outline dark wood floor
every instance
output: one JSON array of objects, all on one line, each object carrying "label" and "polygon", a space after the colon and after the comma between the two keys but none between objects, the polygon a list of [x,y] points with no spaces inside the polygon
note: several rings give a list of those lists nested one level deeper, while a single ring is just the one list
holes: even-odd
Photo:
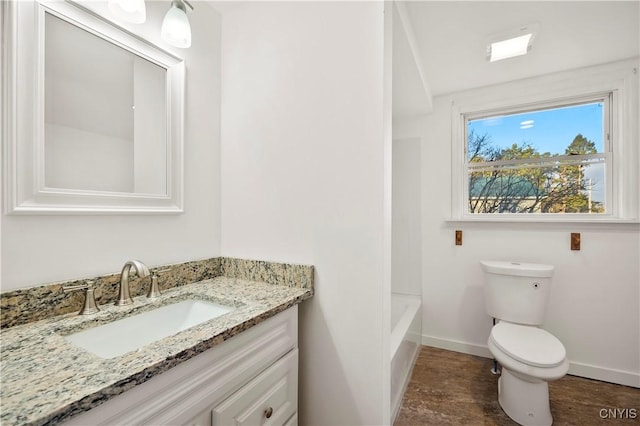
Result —
[{"label": "dark wood floor", "polygon": [[[497,401],[497,376],[491,374],[492,360],[430,347],[423,346],[419,355],[399,413],[393,426],[444,425],[517,425],[501,409]],[[554,425],[569,425],[584,426],[595,425],[640,424],[640,389],[566,375],[562,379],[550,383],[549,387],[552,415],[554,419]],[[601,409],[627,409],[626,419],[615,418],[601,418]]]}]

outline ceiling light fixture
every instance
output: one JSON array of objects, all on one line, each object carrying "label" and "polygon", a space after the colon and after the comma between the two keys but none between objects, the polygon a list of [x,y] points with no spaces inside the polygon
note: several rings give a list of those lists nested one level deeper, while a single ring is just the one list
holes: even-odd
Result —
[{"label": "ceiling light fixture", "polygon": [[191,30],[189,21],[186,14],[187,10],[187,5],[192,11],[194,8],[187,0],[173,0],[171,3],[171,7],[165,16],[162,24],[161,35],[164,41],[176,47],[183,48],[189,48],[191,45]]},{"label": "ceiling light fixture", "polygon": [[537,31],[538,24],[531,24],[521,27],[516,30],[491,37],[487,45],[487,59],[491,62],[527,54],[531,48],[533,40]]},{"label": "ceiling light fixture", "polygon": [[125,21],[138,24],[146,22],[146,9],[144,0],[109,0],[108,3],[109,10],[117,17]]}]

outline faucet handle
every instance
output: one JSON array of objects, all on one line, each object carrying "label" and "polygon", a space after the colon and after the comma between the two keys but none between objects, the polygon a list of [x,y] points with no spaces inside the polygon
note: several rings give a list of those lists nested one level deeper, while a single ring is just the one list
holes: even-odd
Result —
[{"label": "faucet handle", "polygon": [[69,292],[79,290],[85,290],[85,297],[83,306],[78,315],[88,315],[97,313],[99,310],[96,303],[94,290],[95,290],[95,280],[88,280],[83,284],[66,286],[62,287],[64,292]]},{"label": "faucet handle", "polygon": [[170,268],[159,270],[152,270],[151,280],[151,284],[146,298],[155,298],[160,297],[161,293],[158,286],[158,279],[160,275],[171,270]]}]

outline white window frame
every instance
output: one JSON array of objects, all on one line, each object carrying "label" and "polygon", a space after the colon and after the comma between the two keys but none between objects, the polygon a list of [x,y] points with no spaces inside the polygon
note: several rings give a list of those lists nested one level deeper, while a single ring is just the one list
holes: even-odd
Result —
[{"label": "white window frame", "polygon": [[[638,58],[579,70],[553,74],[475,90],[454,96],[451,110],[452,184],[451,221],[524,222],[626,222],[638,223],[639,198],[638,187],[639,150],[638,143]],[[475,119],[493,115],[515,113],[600,99],[607,97],[609,115],[605,117],[605,126],[609,126],[605,140],[607,192],[606,213],[591,214],[587,213],[469,213],[468,208],[467,125],[468,118]]]}]

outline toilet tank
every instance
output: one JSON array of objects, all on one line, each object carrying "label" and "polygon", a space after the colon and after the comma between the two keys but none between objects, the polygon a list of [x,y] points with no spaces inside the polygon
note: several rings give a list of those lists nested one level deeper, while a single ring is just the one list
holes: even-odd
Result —
[{"label": "toilet tank", "polygon": [[529,325],[540,325],[543,321],[550,291],[551,279],[554,269],[553,265],[498,261],[480,261],[484,274],[484,291],[486,312],[492,317],[510,322]]}]

